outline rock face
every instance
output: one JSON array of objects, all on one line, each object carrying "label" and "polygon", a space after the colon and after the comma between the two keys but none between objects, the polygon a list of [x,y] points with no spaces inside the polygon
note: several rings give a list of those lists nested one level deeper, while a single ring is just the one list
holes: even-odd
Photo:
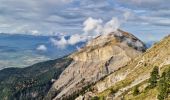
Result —
[{"label": "rock face", "polygon": [[120,30],[119,30],[106,35],[102,35],[95,38],[89,42],[88,42],[86,46],[77,52],[73,53],[70,57],[73,58],[73,61],[65,70],[60,76],[58,80],[54,83],[47,96],[49,100],[50,99],[58,100],[59,99],[66,99],[71,95],[75,94],[79,91],[83,91],[82,88],[87,86],[99,80],[103,77],[119,69],[124,66],[132,59],[136,57],[146,50],[145,46],[141,41],[131,34]]},{"label": "rock face", "polygon": [[[129,92],[134,86],[143,84],[147,85],[148,83],[145,81],[150,78],[150,74],[154,67],[157,66],[159,67],[159,71],[162,72],[166,67],[170,66],[170,36],[168,36],[158,43],[156,43],[153,47],[149,49],[144,53],[128,63],[127,65],[116,71],[110,74],[106,77],[93,85],[93,87],[95,91],[90,91],[86,92],[83,96],[81,94],[78,99],[81,97],[82,98],[84,98],[80,100],[89,100],[90,97],[99,96],[99,97],[102,95],[97,95],[101,93],[103,94],[102,97],[105,97],[106,100],[121,100],[122,97],[126,97],[125,96],[128,90]],[[145,97],[144,94],[142,99],[147,100],[156,100],[157,95],[156,94],[158,93],[152,95],[153,98],[149,97],[149,95]],[[133,95],[127,99],[125,98],[123,100],[139,100],[134,98],[132,99],[130,98],[134,96]],[[110,90],[114,91],[114,93],[111,93]],[[153,89],[149,90],[152,91],[152,90]],[[110,95],[113,94],[115,95]]]}]

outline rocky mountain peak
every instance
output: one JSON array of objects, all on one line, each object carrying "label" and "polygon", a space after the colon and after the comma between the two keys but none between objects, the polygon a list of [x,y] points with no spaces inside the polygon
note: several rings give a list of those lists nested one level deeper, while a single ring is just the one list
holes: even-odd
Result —
[{"label": "rocky mountain peak", "polygon": [[[137,38],[131,34],[123,31],[122,30],[118,30],[118,31],[110,33],[106,35],[101,35],[93,39],[87,43],[87,45],[80,50],[69,56],[73,58],[73,62],[66,68],[60,76],[58,80],[54,83],[50,91],[49,90],[48,98],[50,97],[55,99],[68,98],[68,96],[74,94],[78,91],[82,91],[82,88],[87,86],[99,80],[103,77],[113,72],[126,65],[129,61],[138,56],[143,52],[146,48],[143,42],[142,42]],[[50,93],[53,92],[55,93]],[[51,95],[54,94],[56,95]]]},{"label": "rocky mountain peak", "polygon": [[[97,60],[107,60],[111,57],[113,52],[117,53],[116,51],[112,51],[112,47],[114,46],[117,47],[117,46],[123,49],[123,48],[119,46],[121,46],[126,45],[140,52],[144,52],[146,49],[146,48],[145,44],[133,35],[127,32],[125,32],[119,29],[118,31],[109,33],[109,34],[100,35],[88,42],[85,47],[81,48],[78,52],[72,54],[71,57],[72,58],[75,60],[85,61],[90,60],[96,61]],[[94,54],[92,58],[91,52],[92,53]]]},{"label": "rocky mountain peak", "polygon": [[86,47],[88,47],[93,46],[91,47],[98,46],[103,46],[108,43],[110,42],[113,43],[119,43],[124,42],[133,47],[139,50],[144,50],[146,49],[145,46],[142,41],[141,41],[133,35],[127,32],[123,31],[119,29],[120,30],[118,30],[114,32],[110,32],[112,33],[100,35],[93,39],[87,43]]}]

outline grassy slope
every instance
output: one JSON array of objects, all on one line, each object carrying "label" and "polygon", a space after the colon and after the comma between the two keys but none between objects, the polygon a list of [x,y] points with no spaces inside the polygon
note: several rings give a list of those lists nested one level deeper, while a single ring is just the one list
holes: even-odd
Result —
[{"label": "grassy slope", "polygon": [[[134,96],[132,92],[133,92],[133,89],[129,89],[129,91],[122,96],[124,96],[124,100],[156,100],[158,94],[159,94],[157,89],[158,87],[158,86],[152,89],[147,89],[143,88],[141,92],[140,90],[140,93],[136,96]],[[170,65],[167,65],[163,66],[160,70],[160,74],[164,72],[168,71],[168,70],[170,67]],[[138,86],[139,88],[143,86],[142,85],[149,83],[148,82],[148,80],[147,80],[144,82],[139,84]],[[170,98],[167,98],[167,100],[170,100]]]},{"label": "grassy slope", "polygon": [[131,95],[133,94],[126,95],[124,96],[124,100],[156,100],[156,97],[158,93],[156,88],[152,89],[142,92],[138,95],[136,96]]},{"label": "grassy slope", "polygon": [[62,58],[54,60],[38,63],[37,64],[24,68],[8,68],[0,71],[0,98],[3,100],[15,100],[13,99],[20,100],[28,100],[37,99],[41,100],[46,94],[52,83],[51,84],[51,80],[52,78],[57,79],[58,77],[65,68],[70,64],[72,60],[68,58]]}]

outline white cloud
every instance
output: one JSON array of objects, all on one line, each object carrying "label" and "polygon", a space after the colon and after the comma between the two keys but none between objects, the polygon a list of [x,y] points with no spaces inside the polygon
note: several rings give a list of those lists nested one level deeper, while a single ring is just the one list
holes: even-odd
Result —
[{"label": "white cloud", "polygon": [[102,23],[104,22],[100,19],[95,19],[91,17],[88,18],[88,19],[84,21],[83,26],[84,24],[83,32],[84,30],[85,34],[88,34],[88,36],[96,37],[98,35],[105,34],[109,34],[109,33],[117,31],[117,30],[120,26],[121,23],[120,22],[118,18],[114,17],[109,21],[105,23]]},{"label": "white cloud", "polygon": [[116,33],[114,34],[120,36],[122,34],[119,32],[115,32],[116,31],[118,30],[121,24],[122,23],[126,22],[126,21],[130,15],[131,13],[128,11],[126,11],[123,16],[123,18],[120,22],[119,19],[116,17],[112,17],[112,19],[106,22],[105,22],[101,19],[96,19],[92,17],[87,18],[83,23],[83,33],[81,34],[74,34],[70,35],[70,38],[68,39],[67,40],[64,36],[60,37],[60,39],[59,40],[52,38],[50,41],[59,48],[64,48],[69,45],[74,45],[80,42],[88,41],[89,40],[93,38],[98,36],[99,35],[106,35],[112,32]]},{"label": "white cloud", "polygon": [[74,45],[80,42],[83,42],[87,39],[82,36],[78,34],[73,34],[75,35],[71,35],[71,37],[67,40],[68,44],[73,45]]},{"label": "white cloud", "polygon": [[47,47],[44,45],[39,45],[36,49],[36,50],[41,51],[47,51]]},{"label": "white cloud", "polygon": [[78,34],[74,34],[69,37],[71,38],[66,39],[65,36],[61,36],[60,39],[51,38],[50,40],[52,43],[53,44],[58,47],[58,48],[63,49],[67,46],[70,45],[75,45],[80,42],[84,42],[88,39],[86,38],[88,37],[84,36]]},{"label": "white cloud", "polygon": [[119,22],[118,18],[114,17],[104,25],[103,32],[101,33],[105,34],[109,34],[109,33],[117,31],[117,30],[120,26],[120,22]]},{"label": "white cloud", "polygon": [[[104,24],[102,20],[100,19],[95,19],[91,17],[90,17],[86,20],[85,20],[83,24],[84,26],[83,31],[85,32],[82,34],[74,34],[69,37],[71,38],[66,39],[63,35],[59,40],[52,38],[50,40],[53,44],[59,48],[64,48],[69,45],[74,45],[80,42],[84,42],[90,39],[92,39],[92,38],[102,34],[109,34],[109,33],[117,31],[118,27],[119,29],[120,24],[119,20],[115,17],[114,16],[111,20]],[[120,35],[119,33],[118,35]]]},{"label": "white cloud", "polygon": [[32,30],[31,33],[33,35],[39,35],[39,31],[37,30]]},{"label": "white cloud", "polygon": [[51,38],[50,40],[52,43],[53,44],[59,48],[63,48],[62,49],[66,47],[68,44],[68,43],[64,36],[60,36],[62,37],[58,40],[54,38]]},{"label": "white cloud", "polygon": [[84,25],[83,31],[86,33],[93,32],[95,29],[96,32],[100,32],[100,30],[102,26],[101,25],[103,21],[100,19],[95,19],[91,17],[88,18],[88,19],[84,21],[83,25]]}]

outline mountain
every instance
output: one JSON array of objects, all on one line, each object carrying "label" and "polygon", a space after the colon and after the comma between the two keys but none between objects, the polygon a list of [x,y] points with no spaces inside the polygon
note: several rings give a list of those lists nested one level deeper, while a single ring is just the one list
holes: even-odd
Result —
[{"label": "mountain", "polygon": [[52,60],[35,64],[31,66],[24,68],[5,68],[7,69],[0,70],[0,96],[1,100],[42,100],[47,93],[52,84],[53,81],[57,79],[63,70],[71,63],[72,59],[65,57],[54,60]]},{"label": "mountain", "polygon": [[[157,43],[149,49],[144,53],[128,63],[128,64],[121,68],[115,71],[106,77],[101,80],[97,82],[92,86],[91,85],[90,90],[86,89],[88,90],[82,95],[80,96],[75,100],[83,100],[92,99],[99,100],[97,99],[122,100],[157,100],[157,98],[160,100],[167,100],[164,98],[169,98],[168,95],[168,90],[170,87],[169,82],[170,76],[169,78],[170,72],[170,36],[167,36],[162,40],[158,43]],[[150,83],[153,83],[155,79],[153,79],[152,73],[154,72],[155,68],[157,68],[158,74],[158,78],[153,85]],[[138,91],[137,95],[134,95],[134,88],[138,87]],[[166,79],[166,81],[162,80]],[[162,88],[165,87],[166,85],[166,88]],[[166,94],[167,92],[167,95],[163,95]]]},{"label": "mountain", "polygon": [[124,66],[128,64],[129,61],[142,54],[146,49],[146,47],[143,42],[131,34],[123,31],[122,30],[118,30],[118,31],[110,33],[106,35],[101,35],[93,39],[89,42],[88,41],[87,45],[77,52],[76,52],[69,56],[69,57],[73,59],[73,62],[63,71],[58,80],[55,81],[46,97],[47,100],[52,99],[60,100],[61,99],[65,100],[66,99],[73,99],[79,94],[85,92],[86,88],[90,87],[91,85],[105,77],[113,72],[114,72],[120,69]]},{"label": "mountain", "polygon": [[0,97],[4,100],[67,100],[158,100],[169,100],[170,86],[170,36],[165,37],[164,39],[159,42],[155,43],[152,47],[146,50],[145,44],[133,35],[127,32],[118,29],[118,31],[110,33],[106,35],[101,35],[95,38],[90,41],[82,48],[78,51],[73,53],[69,56],[57,59],[39,63],[25,68],[7,68],[0,71]]}]

